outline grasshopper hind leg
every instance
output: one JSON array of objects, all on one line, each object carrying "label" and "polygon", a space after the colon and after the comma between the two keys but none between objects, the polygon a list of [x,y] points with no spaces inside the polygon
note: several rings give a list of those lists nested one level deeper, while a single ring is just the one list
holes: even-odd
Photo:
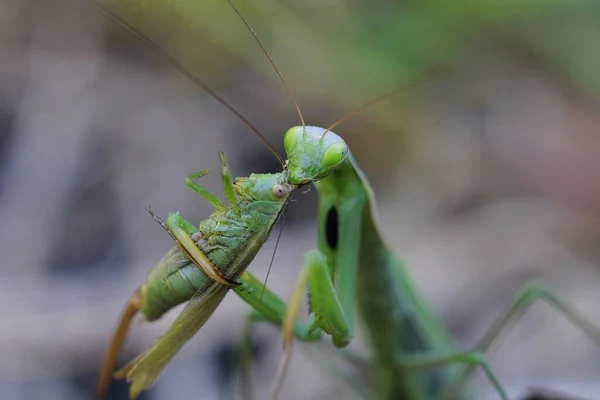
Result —
[{"label": "grasshopper hind leg", "polygon": [[96,391],[96,399],[104,399],[110,387],[113,372],[115,368],[119,353],[126,338],[133,319],[137,314],[140,309],[142,299],[140,289],[137,289],[129,299],[124,309],[104,359],[97,384]]}]

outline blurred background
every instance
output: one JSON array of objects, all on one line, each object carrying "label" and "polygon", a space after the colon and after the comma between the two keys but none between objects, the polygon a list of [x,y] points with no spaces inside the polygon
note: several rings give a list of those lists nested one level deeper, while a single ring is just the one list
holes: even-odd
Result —
[{"label": "blurred background", "polygon": [[[338,127],[375,188],[385,237],[392,248],[406,260],[420,288],[462,348],[470,348],[525,282],[533,278],[547,285],[600,326],[600,74],[600,5],[594,1],[479,0],[365,1],[268,0],[253,2],[239,0],[237,5],[268,48],[296,96],[309,124],[327,126],[358,105],[433,68],[446,67],[446,72],[374,106]],[[217,152],[223,149],[235,176],[280,170],[277,160],[247,128],[140,39],[102,15],[90,0],[0,0],[0,247],[3,261],[0,268],[0,399],[90,399],[101,359],[125,301],[173,242],[144,210],[149,204],[160,216],[179,209],[190,221],[200,221],[213,210],[185,186],[184,177],[206,167],[215,171],[201,182],[220,195]],[[213,86],[264,133],[279,151],[283,151],[283,132],[300,121],[264,55],[225,0],[109,0],[104,4]],[[546,304],[536,304],[490,353],[492,365],[514,399],[536,387],[558,390],[591,399],[600,399],[600,350]],[[236,354],[249,307],[231,293],[204,327],[174,359],[156,385],[142,399],[192,398],[203,399],[239,398]],[[288,299],[304,253],[315,247],[315,190],[296,194],[287,214],[268,285]],[[351,398],[352,393],[320,353],[298,344],[282,399]],[[277,328],[260,325],[255,331],[253,376],[259,399],[269,394],[282,349]],[[172,322],[181,307],[154,324],[135,323],[119,365],[144,351]],[[249,270],[264,280],[275,241],[269,240]],[[484,378],[474,379],[479,399],[497,399]],[[127,385],[116,381],[110,399],[126,399]],[[366,351],[361,331],[352,346]]]}]

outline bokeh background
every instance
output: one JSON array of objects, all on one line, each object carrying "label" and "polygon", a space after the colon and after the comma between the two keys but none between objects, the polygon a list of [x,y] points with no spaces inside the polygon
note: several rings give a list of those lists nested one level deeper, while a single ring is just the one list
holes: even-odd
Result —
[{"label": "bokeh background", "polygon": [[[365,1],[239,1],[238,6],[269,50],[296,95],[308,124],[327,125],[358,105],[433,68],[445,68],[446,72],[367,110],[335,129],[344,137],[375,188],[384,234],[391,247],[407,261],[419,286],[463,349],[472,346],[525,282],[533,278],[549,286],[600,326],[600,104],[600,5],[594,1],[479,0]],[[210,214],[210,206],[185,187],[183,177],[204,167],[218,171],[218,150],[226,151],[234,176],[279,170],[278,162],[252,132],[138,38],[103,16],[90,0],[0,0],[0,296],[0,399],[90,399],[101,358],[125,300],[173,242],[143,209],[150,204],[161,216],[178,209],[193,222]],[[204,79],[259,127],[280,152],[284,132],[299,121],[273,70],[241,22],[224,0],[108,0],[107,6]],[[515,399],[537,386],[594,399],[600,399],[600,350],[547,305],[538,304],[491,352],[492,365]],[[248,307],[231,293],[206,325],[175,358],[155,387],[142,399],[196,398],[204,399],[239,398],[236,355]],[[287,299],[304,253],[315,246],[315,192],[297,193],[287,214],[268,285]],[[333,359],[307,346],[297,345],[282,399],[352,398],[352,393],[329,366]],[[269,393],[281,353],[281,342],[276,328],[261,325],[255,330],[254,387],[261,399]],[[136,323],[121,358],[122,364],[146,349],[177,315],[176,309],[155,324]],[[249,269],[264,280],[274,247],[271,239]],[[485,379],[474,379],[479,399],[496,399]],[[221,194],[219,175],[213,172],[202,183]],[[126,399],[126,384],[115,383],[110,399]],[[353,347],[365,352],[360,331]]]}]

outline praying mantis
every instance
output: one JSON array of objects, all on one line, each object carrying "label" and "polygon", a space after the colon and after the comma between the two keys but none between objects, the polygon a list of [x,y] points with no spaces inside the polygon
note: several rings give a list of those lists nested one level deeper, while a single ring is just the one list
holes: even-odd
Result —
[{"label": "praying mantis", "polygon": [[[289,129],[284,136],[285,161],[273,151],[282,163],[283,171],[275,174],[257,174],[232,181],[224,155],[220,154],[223,184],[228,206],[194,181],[206,175],[205,169],[186,178],[187,185],[215,207],[215,213],[195,227],[177,213],[170,214],[164,223],[153,211],[153,216],[177,243],[149,274],[145,283],[129,300],[108,352],[98,387],[98,398],[105,394],[116,359],[132,318],[139,310],[151,322],[176,305],[189,300],[186,307],[165,335],[156,341],[150,349],[117,372],[116,376],[130,381],[130,394],[133,399],[153,384],[178,350],[199,330],[231,289],[253,308],[252,320],[269,322],[281,326],[285,352],[273,394],[276,398],[283,381],[293,339],[315,341],[327,333],[337,348],[346,347],[353,339],[355,319],[357,311],[368,332],[373,353],[371,362],[374,370],[373,398],[419,400],[464,398],[468,396],[464,383],[477,367],[482,369],[501,399],[508,400],[508,395],[486,360],[485,353],[503,330],[516,321],[531,304],[538,300],[545,300],[582,330],[592,340],[600,346],[600,331],[575,310],[545,288],[534,284],[527,285],[519,293],[512,304],[495,322],[472,350],[460,351],[454,345],[447,331],[419,293],[404,264],[389,248],[381,236],[373,191],[345,141],[331,130],[348,118],[343,117],[326,129],[305,124],[300,108],[277,67],[255,33],[231,1],[227,0],[258,42],[279,76],[299,115],[302,125]],[[319,193],[317,249],[306,253],[291,300],[287,304],[245,270],[266,240],[293,190],[313,183]],[[261,139],[266,140],[252,125],[203,82],[189,73],[165,52],[160,52],[170,60],[251,128]],[[307,287],[311,311],[307,323],[299,323],[299,310]],[[384,98],[387,94],[364,105],[351,114]]]}]

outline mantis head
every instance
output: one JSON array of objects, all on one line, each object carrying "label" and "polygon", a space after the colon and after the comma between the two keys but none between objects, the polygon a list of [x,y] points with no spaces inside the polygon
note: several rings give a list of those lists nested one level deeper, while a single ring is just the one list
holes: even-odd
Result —
[{"label": "mantis head", "polygon": [[289,183],[299,186],[317,181],[325,177],[334,171],[336,167],[346,159],[349,153],[349,148],[343,139],[336,134],[323,128],[312,126],[296,126],[287,131],[284,138],[284,143],[287,156],[287,168],[289,172]]}]

